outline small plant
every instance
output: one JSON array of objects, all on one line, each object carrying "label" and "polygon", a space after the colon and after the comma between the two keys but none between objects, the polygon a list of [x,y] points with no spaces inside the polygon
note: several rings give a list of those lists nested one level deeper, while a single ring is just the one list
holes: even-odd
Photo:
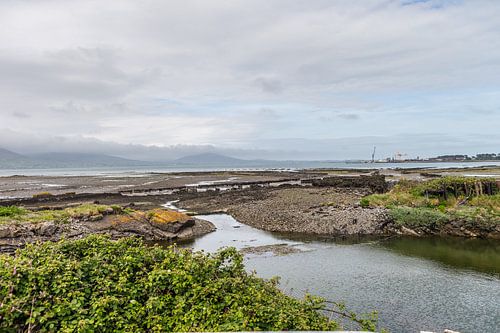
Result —
[{"label": "small plant", "polygon": [[135,210],[129,207],[127,207],[123,209],[122,212],[127,215],[129,215],[135,212]]},{"label": "small plant", "polygon": [[25,214],[26,212],[26,210],[22,208],[15,206],[8,206],[6,207],[0,207],[0,217],[11,217]]},{"label": "small plant", "polygon": [[369,198],[365,197],[363,197],[360,201],[360,206],[364,208],[368,208],[370,206],[370,202]]}]

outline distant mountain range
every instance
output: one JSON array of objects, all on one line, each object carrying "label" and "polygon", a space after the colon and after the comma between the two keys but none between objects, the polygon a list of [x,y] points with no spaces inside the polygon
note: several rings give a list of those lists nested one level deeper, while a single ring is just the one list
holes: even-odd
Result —
[{"label": "distant mountain range", "polygon": [[213,153],[205,153],[194,155],[185,156],[176,160],[163,162],[153,162],[133,160],[119,157],[102,154],[64,153],[58,152],[22,155],[2,148],[0,148],[0,169],[4,169],[67,168],[106,167],[123,167],[146,166],[174,165],[185,166],[216,166],[231,167],[246,166],[250,167],[273,161],[255,160],[244,160]]},{"label": "distant mountain range", "polygon": [[191,165],[195,165],[199,164],[206,165],[241,165],[245,164],[246,165],[252,162],[257,162],[255,161],[239,159],[227,156],[214,153],[201,153],[203,154],[190,155],[177,159],[172,162],[176,164]]},{"label": "distant mountain range", "polygon": [[142,166],[152,164],[148,162],[132,160],[118,157],[101,154],[67,153],[47,153],[28,155],[23,155],[1,148],[0,149],[0,169],[22,169],[45,168],[74,168],[97,167],[113,167],[136,166]]}]

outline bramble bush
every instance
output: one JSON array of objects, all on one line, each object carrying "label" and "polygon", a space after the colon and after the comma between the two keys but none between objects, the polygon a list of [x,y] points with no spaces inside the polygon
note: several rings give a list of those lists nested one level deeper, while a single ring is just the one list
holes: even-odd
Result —
[{"label": "bramble bush", "polygon": [[[277,280],[265,280],[245,272],[242,255],[233,248],[223,249],[212,255],[173,247],[167,248],[145,246],[140,239],[126,238],[114,241],[104,236],[90,236],[81,240],[39,243],[28,245],[13,256],[0,254],[0,332],[34,331],[49,332],[64,332],[125,331],[129,332],[160,331],[295,330],[335,330],[340,325],[317,311],[324,309],[324,302],[319,298],[308,296],[302,301],[285,295],[277,287]],[[360,320],[363,328],[375,329],[375,323],[370,320]]]}]

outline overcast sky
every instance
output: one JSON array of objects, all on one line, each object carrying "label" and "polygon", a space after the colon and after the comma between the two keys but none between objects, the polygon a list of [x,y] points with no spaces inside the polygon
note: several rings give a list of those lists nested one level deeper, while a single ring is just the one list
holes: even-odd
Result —
[{"label": "overcast sky", "polygon": [[447,153],[500,152],[500,1],[469,1],[339,0],[153,1],[1,0],[0,5],[0,146],[22,152],[59,151],[93,151],[131,157],[156,158],[209,150],[227,153],[237,157],[342,159],[347,158],[369,158],[375,144],[381,157],[391,156],[396,150],[416,157]]}]

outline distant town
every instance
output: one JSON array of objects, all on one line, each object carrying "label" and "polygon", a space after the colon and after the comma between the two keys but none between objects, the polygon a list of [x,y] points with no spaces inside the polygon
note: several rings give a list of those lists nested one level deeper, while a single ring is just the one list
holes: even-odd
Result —
[{"label": "distant town", "polygon": [[434,157],[422,158],[418,156],[414,158],[410,158],[405,154],[397,152],[392,157],[388,157],[384,159],[380,159],[376,160],[372,158],[371,162],[380,163],[385,163],[389,162],[393,163],[398,162],[463,162],[486,161],[496,161],[500,160],[500,153],[481,153],[474,156],[464,155],[459,154],[453,155],[442,155]]}]

